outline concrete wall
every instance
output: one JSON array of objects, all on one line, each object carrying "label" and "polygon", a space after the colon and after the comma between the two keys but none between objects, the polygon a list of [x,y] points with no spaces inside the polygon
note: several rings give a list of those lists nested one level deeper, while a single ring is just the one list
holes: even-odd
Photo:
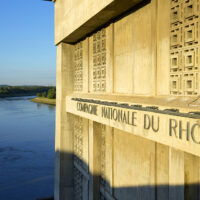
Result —
[{"label": "concrete wall", "polygon": [[[159,0],[143,1],[127,1],[130,10],[122,6],[121,1],[67,0],[56,0],[55,5],[55,42],[57,46],[57,96],[56,119],[56,161],[55,200],[96,200],[101,199],[116,200],[145,200],[195,200],[200,199],[200,157],[199,146],[200,134],[199,115],[200,103],[198,97],[200,93],[199,86],[199,72],[197,51],[199,47],[198,39],[187,38],[186,34],[189,26],[194,26],[197,33],[199,29],[193,23],[200,19],[198,11],[197,1],[193,4],[194,12],[192,16],[189,10],[186,14],[187,18],[181,15],[191,8],[190,1]],[[74,98],[90,100],[96,100],[98,105],[110,102],[112,107],[124,103],[120,109],[128,109],[126,104],[137,106],[137,112],[157,113],[163,117],[159,133],[143,129],[144,120],[138,116],[137,124],[143,128],[136,128],[116,121],[112,122],[85,112],[78,112],[75,104],[65,104]],[[179,130],[170,136],[168,122],[170,118],[176,119]],[[191,133],[191,127],[186,127],[189,122],[194,123],[195,132]],[[176,38],[182,38],[177,43]],[[180,29],[182,32],[175,35]],[[138,103],[140,108],[145,110],[138,109]]]},{"label": "concrete wall", "polygon": [[[130,94],[145,95],[155,95],[155,74],[156,72],[155,53],[153,49],[155,45],[154,41],[155,34],[152,29],[155,24],[152,20],[154,8],[153,7],[154,3],[152,2],[119,21],[114,24],[114,88],[114,93]],[[148,84],[145,84],[146,80],[148,80]]]},{"label": "concrete wall", "polygon": [[[174,8],[169,1],[150,0],[152,2],[142,5],[123,18],[107,25],[103,28],[92,32],[91,36],[87,37],[79,43],[82,44],[81,51],[83,55],[79,61],[82,62],[83,77],[83,88],[78,92],[94,93],[93,84],[94,59],[101,54],[100,60],[104,58],[105,62],[104,66],[106,71],[104,80],[106,89],[98,89],[94,91],[118,94],[154,96],[164,95],[189,96],[195,96],[199,94],[199,84],[198,49],[198,43],[194,49],[193,43],[189,44],[185,43],[184,47],[180,46],[183,42],[178,46],[171,46],[170,40],[174,33],[174,24],[170,16]],[[104,41],[99,40],[94,42],[94,36],[100,34],[105,29],[105,49],[94,53],[94,46]],[[69,25],[68,31],[76,29],[72,26],[78,25],[74,21],[81,22],[82,18],[76,14],[76,18],[70,17],[67,18],[72,24],[65,21],[64,26]],[[76,6],[81,5],[85,7],[84,3],[79,3],[74,7],[73,12],[68,11],[70,14],[79,13]],[[56,31],[63,27],[59,24],[65,18],[61,16],[62,20],[58,20]],[[192,58],[197,60],[189,64],[185,63],[190,57],[190,53]],[[184,29],[181,33],[177,33],[180,38],[184,38]],[[66,36],[71,34],[63,30],[59,31]],[[58,7],[59,13],[64,13],[62,5],[62,9]],[[60,6],[62,1],[55,6]],[[172,62],[177,63],[176,67]],[[185,26],[187,31],[187,22]],[[62,41],[61,37],[58,41]],[[101,63],[98,67],[102,67]]]},{"label": "concrete wall", "polygon": [[[155,48],[156,44],[155,38],[156,34],[155,29],[155,6],[155,2],[152,2],[124,18],[105,28],[106,34],[106,67],[106,78],[106,93],[132,94],[141,95],[154,95],[156,91],[156,52]],[[84,69],[83,71],[84,75],[83,88],[87,88],[88,81],[89,83],[89,92],[93,93],[93,60],[94,56],[93,49],[93,35],[81,42],[83,46],[81,51],[84,53],[82,60]],[[168,94],[165,87],[164,89],[166,95]],[[148,80],[148,84],[144,84],[146,80]],[[84,89],[80,92],[88,92]],[[88,70],[86,66],[90,69]]]},{"label": "concrete wall", "polygon": [[55,4],[55,42],[56,44],[61,41],[67,36],[69,35],[90,19],[92,17],[101,10],[114,1],[112,0],[100,0],[96,1],[90,0],[72,0],[74,1],[68,0],[57,0]]}]

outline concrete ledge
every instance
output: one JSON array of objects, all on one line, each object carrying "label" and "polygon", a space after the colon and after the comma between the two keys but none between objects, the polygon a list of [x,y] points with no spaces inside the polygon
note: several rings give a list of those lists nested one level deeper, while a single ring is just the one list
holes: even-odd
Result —
[{"label": "concrete ledge", "polygon": [[[140,7],[145,5],[151,1],[149,0],[122,0],[124,1],[119,0],[115,0],[97,13],[89,19],[83,24],[76,29],[72,31],[69,35],[66,35],[66,37],[62,39],[56,37],[55,42],[57,44],[61,42],[70,43],[68,44],[73,44],[83,39],[91,34],[97,30],[105,26],[118,18],[122,17],[122,15],[127,14],[135,9],[135,10],[140,8]],[[86,9],[83,6],[82,10]],[[70,11],[75,13],[75,10]],[[62,29],[63,28],[58,26],[58,28]],[[80,16],[81,15],[77,13],[77,15],[79,15]],[[77,21],[79,20],[77,16]],[[69,26],[70,29],[73,28]],[[68,23],[65,24],[68,26]]]},{"label": "concrete ledge", "polygon": [[[103,124],[140,137],[169,146],[194,155],[199,156],[200,154],[200,139],[198,138],[199,134],[200,126],[199,121],[200,117],[199,112],[191,112],[189,108],[185,108],[185,112],[178,110],[165,108],[162,106],[147,106],[147,104],[136,104],[132,101],[128,102],[123,102],[118,100],[119,96],[111,101],[99,98],[75,98],[71,96],[66,96],[66,112],[94,121],[100,124]],[[146,97],[149,102],[150,103],[152,97]],[[138,98],[134,97],[135,101],[141,99],[141,97]],[[162,100],[160,97],[156,100]]]},{"label": "concrete ledge", "polygon": [[117,102],[125,103],[129,103],[136,104],[149,107],[155,107],[155,106],[162,110],[165,109],[179,110],[179,112],[183,112],[187,113],[190,112],[192,113],[199,112],[200,108],[200,97],[188,96],[189,97],[175,96],[141,96],[131,95],[133,96],[127,95],[115,94],[111,95],[107,94],[87,94],[81,93],[83,94],[74,94],[70,97],[75,98],[92,99],[96,99],[104,101],[110,101],[112,102],[117,100]]}]

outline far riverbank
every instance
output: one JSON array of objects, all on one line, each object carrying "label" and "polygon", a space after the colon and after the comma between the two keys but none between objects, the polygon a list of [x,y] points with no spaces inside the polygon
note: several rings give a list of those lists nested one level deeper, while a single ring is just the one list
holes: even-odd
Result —
[{"label": "far riverbank", "polygon": [[56,99],[50,99],[42,97],[37,97],[35,98],[30,100],[31,102],[40,103],[52,105],[56,105]]},{"label": "far riverbank", "polygon": [[47,91],[55,90],[55,87],[51,86],[50,87],[48,86],[0,86],[0,98],[15,97],[32,96],[36,96],[38,92],[39,93],[43,93],[47,94],[49,92]]}]

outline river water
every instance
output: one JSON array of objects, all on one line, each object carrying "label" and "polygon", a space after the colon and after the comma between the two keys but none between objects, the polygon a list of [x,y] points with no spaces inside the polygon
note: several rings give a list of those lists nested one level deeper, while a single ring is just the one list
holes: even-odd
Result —
[{"label": "river water", "polygon": [[18,97],[12,98],[0,99],[0,200],[34,200],[37,198],[49,197],[53,196],[54,178],[54,148],[55,116],[55,106],[35,103],[30,102],[30,97]]}]

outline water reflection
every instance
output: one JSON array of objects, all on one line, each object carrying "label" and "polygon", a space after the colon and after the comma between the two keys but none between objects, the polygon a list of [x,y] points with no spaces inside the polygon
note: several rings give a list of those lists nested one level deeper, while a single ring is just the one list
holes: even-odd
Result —
[{"label": "water reflection", "polygon": [[48,105],[49,112],[50,111],[51,111],[55,110],[55,106],[53,105]]},{"label": "water reflection", "polygon": [[42,104],[40,103],[38,103],[36,104],[38,108],[42,106]]},{"label": "water reflection", "polygon": [[54,182],[53,178],[54,170],[54,134],[55,126],[54,128],[55,118],[55,106],[49,106],[49,105],[33,103],[28,100],[32,97],[18,97],[12,98],[0,99],[0,200],[35,200],[36,198],[52,196],[53,194],[53,188]]}]

